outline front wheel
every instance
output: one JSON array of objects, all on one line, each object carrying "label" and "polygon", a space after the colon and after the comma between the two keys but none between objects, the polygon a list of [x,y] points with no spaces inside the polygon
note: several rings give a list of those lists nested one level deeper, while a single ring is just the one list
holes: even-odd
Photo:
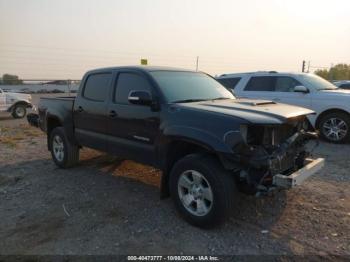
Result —
[{"label": "front wheel", "polygon": [[63,127],[57,127],[52,130],[49,139],[49,149],[50,147],[52,157],[56,165],[62,168],[66,168],[71,167],[77,164],[79,160],[79,147],[73,144],[68,140]]},{"label": "front wheel", "polygon": [[20,118],[21,118],[25,117],[27,110],[26,111],[26,106],[22,105],[17,105],[13,108],[12,112],[12,116],[17,119]]},{"label": "front wheel", "polygon": [[205,155],[193,154],[185,157],[177,162],[170,173],[170,188],[171,196],[179,213],[190,223],[199,227],[211,227],[219,224],[225,221],[230,214],[233,208],[237,190],[233,176],[222,167],[218,160],[211,156]]},{"label": "front wheel", "polygon": [[326,140],[329,142],[338,143],[344,143],[349,141],[350,139],[350,117],[348,114],[341,112],[334,112],[336,113],[331,113],[327,114],[321,118],[319,126],[321,136]]}]

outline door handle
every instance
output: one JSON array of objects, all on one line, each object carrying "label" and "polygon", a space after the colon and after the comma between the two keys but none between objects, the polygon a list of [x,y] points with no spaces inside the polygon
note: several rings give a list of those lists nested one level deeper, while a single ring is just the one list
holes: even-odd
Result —
[{"label": "door handle", "polygon": [[76,110],[80,113],[84,111],[84,109],[80,106],[78,106],[78,110]]},{"label": "door handle", "polygon": [[109,112],[109,117],[111,118],[115,118],[117,115],[116,111],[113,110]]}]

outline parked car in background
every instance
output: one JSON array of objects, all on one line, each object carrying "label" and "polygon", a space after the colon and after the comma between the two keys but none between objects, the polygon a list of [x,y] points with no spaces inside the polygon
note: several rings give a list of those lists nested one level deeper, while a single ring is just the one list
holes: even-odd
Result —
[{"label": "parked car in background", "polygon": [[308,116],[309,123],[315,128],[319,130],[322,137],[329,142],[340,143],[344,143],[350,141],[350,90],[339,89],[333,84],[313,74],[299,73],[280,73],[273,71],[268,72],[257,72],[234,74],[224,74],[216,79],[227,88],[234,90],[234,94],[238,97],[245,98],[265,99],[277,102],[301,106],[311,109],[317,114]]},{"label": "parked car in background", "polygon": [[41,98],[38,107],[38,115],[32,114],[27,116],[29,123],[40,128],[47,133],[48,148],[56,165],[62,168],[70,167],[78,163],[80,147],[93,148],[156,167],[162,170],[161,187],[162,196],[171,196],[179,212],[188,222],[201,227],[214,225],[224,220],[235,208],[236,194],[238,189],[249,194],[267,194],[276,189],[289,189],[299,184],[322,168],[324,159],[311,159],[305,144],[311,139],[316,139],[317,135],[304,129],[304,122],[307,115],[314,114],[312,110],[300,107],[257,100],[237,99],[229,91],[207,74],[180,69],[148,67],[120,67],[99,69],[87,72],[82,81],[76,97],[48,98]]},{"label": "parked car in background", "polygon": [[350,90],[350,80],[344,80],[342,81],[337,81],[333,83],[335,85],[339,88],[343,89],[347,89]]},{"label": "parked car in background", "polygon": [[32,107],[31,100],[32,99],[31,95],[27,94],[10,92],[4,92],[1,88],[0,90],[0,111],[6,112],[10,112],[14,118],[21,118],[25,117],[27,112],[27,108],[31,108]]}]

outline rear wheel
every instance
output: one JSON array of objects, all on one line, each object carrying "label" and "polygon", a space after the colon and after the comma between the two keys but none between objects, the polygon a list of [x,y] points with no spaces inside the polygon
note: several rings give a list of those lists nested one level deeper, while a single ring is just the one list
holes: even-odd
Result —
[{"label": "rear wheel", "polygon": [[79,148],[78,146],[71,143],[70,142],[67,138],[63,127],[56,127],[56,128],[52,130],[49,140],[51,152],[52,157],[56,165],[62,168],[66,168],[71,167],[77,164],[79,160]]},{"label": "rear wheel", "polygon": [[226,171],[219,162],[213,157],[205,155],[194,154],[185,157],[177,162],[170,173],[170,190],[172,198],[179,213],[190,223],[196,226],[203,227],[211,227],[219,224],[225,221],[229,216],[233,208],[237,190],[232,174]]},{"label": "rear wheel", "polygon": [[320,132],[322,137],[326,140],[330,142],[337,143],[344,143],[349,141],[350,137],[350,117],[348,114],[341,112],[334,112],[336,113],[331,113],[327,114],[321,118],[319,126]]},{"label": "rear wheel", "polygon": [[12,116],[15,118],[21,118],[25,117],[26,113],[27,109],[26,111],[26,106],[22,105],[17,105],[13,108],[12,112]]}]

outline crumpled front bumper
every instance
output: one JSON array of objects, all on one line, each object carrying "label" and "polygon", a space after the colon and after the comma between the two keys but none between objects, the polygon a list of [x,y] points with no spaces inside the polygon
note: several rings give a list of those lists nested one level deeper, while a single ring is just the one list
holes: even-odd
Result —
[{"label": "crumpled front bumper", "polygon": [[292,188],[301,184],[308,178],[313,175],[324,167],[324,158],[318,158],[316,159],[306,159],[306,165],[302,168],[291,174],[287,175],[277,174],[273,176],[273,185],[280,188],[288,189]]}]

